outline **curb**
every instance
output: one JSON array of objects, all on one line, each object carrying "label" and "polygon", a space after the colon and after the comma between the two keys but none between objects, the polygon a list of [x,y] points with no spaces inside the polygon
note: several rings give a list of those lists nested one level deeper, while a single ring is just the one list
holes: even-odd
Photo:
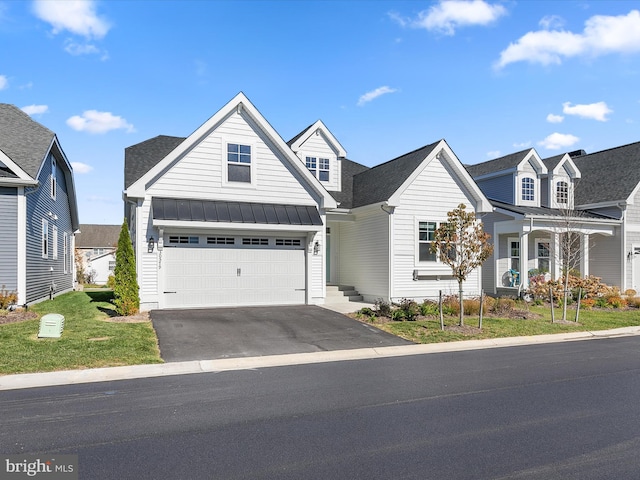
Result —
[{"label": "curb", "polygon": [[24,374],[0,376],[0,391],[51,386],[55,386],[178,375],[230,371],[344,361],[394,357],[484,349],[577,341],[640,335],[640,327],[625,327],[616,329],[601,331],[583,332],[461,341],[432,344],[422,344],[334,351],[276,355],[257,357],[247,357],[167,363],[162,364],[142,365]]}]

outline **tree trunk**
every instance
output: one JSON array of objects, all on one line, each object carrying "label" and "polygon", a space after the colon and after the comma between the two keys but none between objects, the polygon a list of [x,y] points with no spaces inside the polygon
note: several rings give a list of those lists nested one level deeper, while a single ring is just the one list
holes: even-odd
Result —
[{"label": "tree trunk", "polygon": [[463,285],[461,281],[459,281],[459,310],[460,308],[459,315],[459,326],[464,326],[464,310],[463,305],[464,307],[463,300]]},{"label": "tree trunk", "polygon": [[562,322],[566,321],[567,315],[567,308],[569,289],[568,291],[569,279],[568,268],[566,268],[565,276],[564,281],[564,290],[563,307]]}]

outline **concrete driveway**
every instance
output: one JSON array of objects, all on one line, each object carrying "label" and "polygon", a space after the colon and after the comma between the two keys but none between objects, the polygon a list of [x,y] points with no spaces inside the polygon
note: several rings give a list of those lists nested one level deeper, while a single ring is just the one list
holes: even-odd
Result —
[{"label": "concrete driveway", "polygon": [[162,358],[167,362],[257,356],[404,345],[412,343],[322,307],[305,305],[301,306],[250,307],[206,309],[156,310],[149,312],[157,334]]}]

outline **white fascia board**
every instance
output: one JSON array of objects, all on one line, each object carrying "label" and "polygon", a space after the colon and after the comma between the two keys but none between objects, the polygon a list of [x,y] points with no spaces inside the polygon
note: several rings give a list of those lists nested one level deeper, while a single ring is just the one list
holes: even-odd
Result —
[{"label": "white fascia board", "polygon": [[245,232],[250,231],[271,232],[320,232],[324,230],[325,225],[300,225],[278,224],[262,224],[250,223],[228,222],[183,221],[173,220],[163,220],[153,219],[153,226],[159,228],[164,228],[179,229],[187,231],[202,230],[200,231],[235,230]]},{"label": "white fascia board", "polygon": [[[497,207],[495,207],[494,210],[497,214],[498,213],[511,217],[518,220],[521,220],[525,218],[524,214],[517,213],[503,208]],[[498,223],[500,222],[495,222]]]},{"label": "white fascia board", "polygon": [[0,186],[14,187],[25,186],[37,186],[39,182],[36,180],[31,179],[27,180],[23,180],[19,178],[0,178]]},{"label": "white fascia board", "polygon": [[525,156],[521,162],[517,166],[517,170],[522,171],[525,164],[529,163],[529,161],[533,161],[533,162],[537,167],[537,175],[543,175],[548,173],[548,171],[542,160],[538,154],[535,149],[532,148]]},{"label": "white fascia board", "polygon": [[[32,185],[34,181],[36,185],[38,181],[34,179],[29,175],[3,152],[0,149],[0,161],[15,174],[18,178],[18,180],[21,180],[23,185]],[[0,179],[1,180],[12,180],[7,178],[8,179]]]},{"label": "white fascia board", "polygon": [[551,173],[555,175],[560,173],[564,165],[568,165],[568,170],[571,172],[570,175],[572,179],[577,179],[581,178],[581,173],[571,158],[570,155],[565,153],[562,159],[558,163]]},{"label": "white fascia board", "polygon": [[396,207],[400,205],[400,197],[409,186],[414,182],[417,177],[431,161],[439,155],[441,160],[445,162],[458,178],[465,187],[468,193],[476,202],[475,209],[476,213],[489,213],[493,211],[493,207],[488,199],[483,193],[449,146],[445,140],[441,140],[436,146],[390,198],[387,203],[390,207]]},{"label": "white fascia board", "polygon": [[627,198],[629,199],[618,201],[614,201],[600,202],[589,204],[585,204],[575,205],[574,208],[576,210],[588,210],[600,208],[615,207],[621,208],[626,208],[628,205],[633,203],[631,198]]},{"label": "white fascia board", "polygon": [[337,154],[338,157],[346,157],[346,151],[344,148],[321,120],[318,120],[310,127],[291,145],[291,149],[296,153],[309,138],[312,135],[319,131],[323,134],[332,145]]}]

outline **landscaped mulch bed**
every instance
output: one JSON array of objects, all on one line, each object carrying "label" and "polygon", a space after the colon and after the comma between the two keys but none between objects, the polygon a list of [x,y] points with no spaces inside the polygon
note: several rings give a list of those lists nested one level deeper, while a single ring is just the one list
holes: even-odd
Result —
[{"label": "landscaped mulch bed", "polygon": [[0,311],[0,325],[19,322],[33,319],[38,318],[39,315],[35,312],[22,309],[17,309],[13,311]]}]

